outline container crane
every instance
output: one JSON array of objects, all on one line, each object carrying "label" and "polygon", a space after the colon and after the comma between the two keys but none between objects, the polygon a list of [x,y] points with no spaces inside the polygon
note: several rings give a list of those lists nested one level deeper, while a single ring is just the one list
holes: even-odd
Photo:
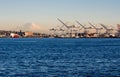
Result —
[{"label": "container crane", "polygon": [[[68,34],[70,34],[70,37],[72,37],[73,31],[72,33],[73,30],[71,29],[75,28],[75,25],[70,26],[66,25],[63,21],[57,18],[57,20],[61,22],[68,30]],[[71,32],[69,32],[69,31],[70,31]]]},{"label": "container crane", "polygon": [[90,25],[95,29],[96,29],[96,33],[98,38],[100,34],[99,31],[100,30],[103,28],[97,28],[92,24],[89,22]]},{"label": "container crane", "polygon": [[91,27],[87,28],[78,21],[76,21],[84,30],[83,36],[86,37],[88,36],[88,33],[87,29],[91,29]]},{"label": "container crane", "polygon": [[110,32],[114,30],[113,29],[109,29],[103,24],[99,24],[106,30],[105,34],[108,34],[106,35],[111,36]]}]

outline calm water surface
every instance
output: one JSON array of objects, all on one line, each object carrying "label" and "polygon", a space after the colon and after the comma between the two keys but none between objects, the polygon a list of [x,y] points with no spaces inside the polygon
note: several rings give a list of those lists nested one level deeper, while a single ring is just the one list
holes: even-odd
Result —
[{"label": "calm water surface", "polygon": [[0,77],[120,77],[120,39],[116,38],[104,38],[100,39],[96,38],[97,39],[91,38],[69,39],[57,39],[51,38],[53,39],[48,38],[44,39],[31,38],[9,39],[5,38],[7,39],[0,39]]}]

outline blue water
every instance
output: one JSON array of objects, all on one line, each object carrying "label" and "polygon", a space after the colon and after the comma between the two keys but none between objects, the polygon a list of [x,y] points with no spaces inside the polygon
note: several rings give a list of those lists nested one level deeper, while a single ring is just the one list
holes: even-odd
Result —
[{"label": "blue water", "polygon": [[8,38],[4,39],[0,39],[0,77],[120,77],[120,39],[118,38],[90,38],[70,39],[64,39],[44,38],[27,38],[13,39]]}]

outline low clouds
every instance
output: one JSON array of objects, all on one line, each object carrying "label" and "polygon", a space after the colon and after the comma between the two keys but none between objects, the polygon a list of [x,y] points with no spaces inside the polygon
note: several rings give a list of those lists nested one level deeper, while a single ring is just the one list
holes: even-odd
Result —
[{"label": "low clouds", "polygon": [[42,32],[43,33],[47,31],[48,30],[44,27],[46,26],[39,25],[32,22],[33,23],[27,23],[21,26],[21,30],[28,31],[38,32]]},{"label": "low clouds", "polygon": [[[10,25],[4,24],[0,24],[1,27],[0,30],[4,30],[13,31],[21,31],[19,30],[25,31],[29,31],[41,33],[48,33],[49,31],[48,27],[44,25],[33,23],[35,22],[31,22],[31,23],[17,24],[8,24]],[[3,25],[4,25],[4,26],[3,27]]]}]

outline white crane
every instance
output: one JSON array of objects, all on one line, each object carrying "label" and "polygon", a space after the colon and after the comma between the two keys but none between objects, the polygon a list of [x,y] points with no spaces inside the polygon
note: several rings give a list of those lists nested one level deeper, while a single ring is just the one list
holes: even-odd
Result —
[{"label": "white crane", "polygon": [[103,29],[102,28],[98,28],[94,26],[94,25],[89,22],[89,23],[96,31],[96,33],[98,38],[100,34],[99,30]]},{"label": "white crane", "polygon": [[91,29],[91,27],[88,27],[88,28],[83,25],[78,21],[76,21],[84,30],[83,36],[86,37],[88,37],[88,29]]},{"label": "white crane", "polygon": [[108,37],[112,35],[111,34],[110,35],[111,31],[113,31],[113,29],[109,29],[103,24],[99,24],[106,30],[105,35],[106,33]]},{"label": "white crane", "polygon": [[71,26],[66,25],[63,21],[57,18],[57,20],[63,24],[67,29],[67,34],[70,35],[71,38],[73,33],[73,28],[75,28],[75,25],[71,25]]}]

